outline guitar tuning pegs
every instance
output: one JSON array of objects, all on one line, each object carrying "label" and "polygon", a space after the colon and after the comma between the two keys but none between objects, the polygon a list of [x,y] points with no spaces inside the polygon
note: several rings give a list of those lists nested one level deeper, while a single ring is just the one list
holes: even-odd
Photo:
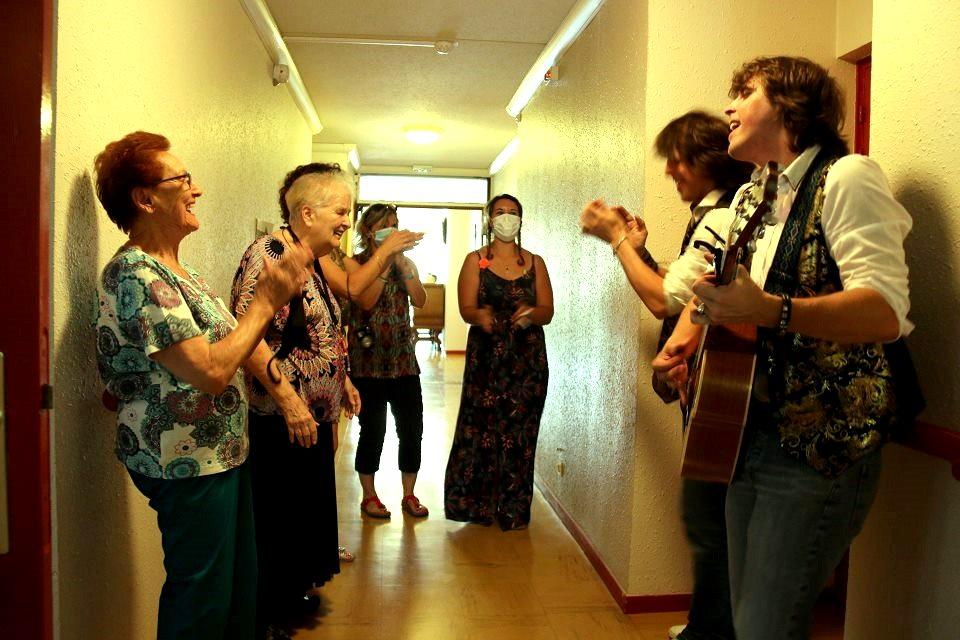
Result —
[{"label": "guitar tuning pegs", "polygon": [[761,227],[757,229],[757,237],[761,238],[761,239],[765,237],[765,227]]},{"label": "guitar tuning pegs", "polygon": [[765,225],[772,226],[776,224],[777,222],[776,218],[773,212],[769,212],[763,216],[763,221]]},{"label": "guitar tuning pegs", "polygon": [[747,251],[751,254],[755,253],[757,249],[757,245],[756,240],[752,239],[747,243]]}]

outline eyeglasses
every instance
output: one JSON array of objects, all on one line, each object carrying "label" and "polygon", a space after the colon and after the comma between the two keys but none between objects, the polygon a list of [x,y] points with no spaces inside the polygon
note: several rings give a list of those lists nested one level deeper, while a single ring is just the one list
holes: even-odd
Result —
[{"label": "eyeglasses", "polygon": [[153,185],[158,185],[167,182],[180,181],[183,186],[187,189],[190,189],[192,186],[192,178],[190,173],[185,173],[183,174],[167,178],[158,181]]}]

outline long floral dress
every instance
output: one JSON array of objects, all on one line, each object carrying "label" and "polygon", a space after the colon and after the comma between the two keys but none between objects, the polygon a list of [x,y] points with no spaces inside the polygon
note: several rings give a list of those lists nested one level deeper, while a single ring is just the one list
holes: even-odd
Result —
[{"label": "long floral dress", "polygon": [[535,304],[535,266],[513,281],[505,279],[481,267],[477,306],[490,306],[494,313],[494,327],[490,335],[475,325],[469,331],[461,402],[454,439],[446,471],[445,488],[445,511],[447,519],[485,524],[497,521],[503,530],[523,528],[529,523],[533,488],[534,460],[540,421],[548,385],[548,365],[543,327],[534,324],[524,329],[512,328],[510,318],[520,303]]}]

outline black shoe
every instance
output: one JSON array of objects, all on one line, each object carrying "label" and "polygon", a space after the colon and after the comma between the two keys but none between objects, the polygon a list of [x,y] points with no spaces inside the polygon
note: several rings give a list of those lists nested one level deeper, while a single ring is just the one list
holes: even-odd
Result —
[{"label": "black shoe", "polygon": [[288,631],[282,627],[277,625],[270,625],[263,636],[263,640],[292,640],[292,637]]}]

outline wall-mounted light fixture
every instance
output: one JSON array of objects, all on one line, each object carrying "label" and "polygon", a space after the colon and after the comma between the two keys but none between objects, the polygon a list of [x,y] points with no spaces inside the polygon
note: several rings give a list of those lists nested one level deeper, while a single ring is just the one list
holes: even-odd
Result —
[{"label": "wall-mounted light fixture", "polygon": [[348,152],[348,159],[353,168],[355,172],[359,170],[360,166],[360,159],[356,148],[354,145]]},{"label": "wall-mounted light fixture", "polygon": [[489,174],[491,177],[497,174],[515,154],[519,147],[519,137],[514,137],[500,152],[489,166]]},{"label": "wall-mounted light fixture", "polygon": [[544,82],[545,75],[556,64],[558,59],[577,38],[589,24],[606,0],[579,0],[570,11],[541,53],[522,81],[506,108],[507,113],[512,117],[517,118]]}]

